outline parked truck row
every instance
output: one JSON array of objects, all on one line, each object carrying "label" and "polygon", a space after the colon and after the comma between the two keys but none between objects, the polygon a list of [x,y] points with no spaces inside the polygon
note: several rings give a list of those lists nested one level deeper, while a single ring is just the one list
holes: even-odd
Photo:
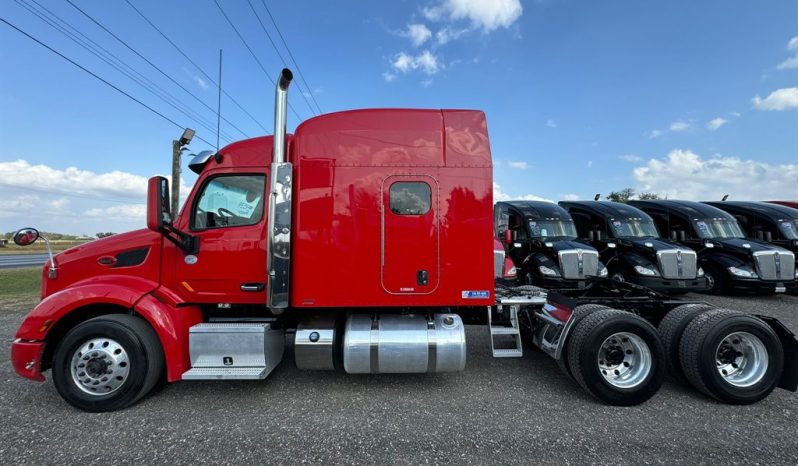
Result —
[{"label": "parked truck row", "polygon": [[796,255],[798,248],[798,209],[778,204],[761,202],[700,202],[667,200],[649,200],[624,203],[604,201],[565,201],[558,204],[540,201],[510,201],[497,203],[494,210],[495,237],[501,241],[517,270],[519,283],[549,288],[582,287],[589,276],[607,277],[620,282],[629,282],[673,295],[696,291],[718,294],[747,291],[763,294],[794,292],[798,286]]},{"label": "parked truck row", "polygon": [[[634,284],[628,267],[658,267],[663,280],[690,281],[698,277],[697,253],[656,238],[649,217],[629,207],[617,214],[578,203],[539,207],[510,203],[492,204],[492,163],[485,114],[471,110],[369,109],[326,114],[304,121],[291,135],[285,132],[287,93],[293,75],[286,68],[275,86],[275,135],[235,142],[217,151],[197,154],[189,165],[199,176],[180,213],[170,211],[168,180],[155,176],[148,181],[147,228],[79,245],[52,257],[42,272],[41,302],[25,317],[10,348],[13,367],[20,376],[42,382],[48,369],[58,393],[70,404],[85,411],[121,410],[146,396],[158,383],[194,380],[265,379],[282,360],[287,336],[293,340],[295,364],[301,369],[344,371],[348,373],[402,373],[462,371],[466,365],[466,323],[485,326],[495,357],[522,357],[524,339],[557,361],[564,372],[597,399],[619,406],[643,403],[658,391],[668,370],[711,397],[727,403],[757,403],[776,388],[798,389],[798,340],[779,320],[672,298],[650,288]],[[13,239],[24,246],[38,240],[38,230],[24,227]],[[531,285],[536,273],[543,275],[547,289]]]}]

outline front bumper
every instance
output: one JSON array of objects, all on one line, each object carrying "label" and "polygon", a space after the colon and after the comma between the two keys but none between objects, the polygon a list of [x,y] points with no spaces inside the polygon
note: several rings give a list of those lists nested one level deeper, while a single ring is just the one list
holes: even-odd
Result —
[{"label": "front bumper", "polygon": [[584,288],[588,280],[587,278],[581,279],[568,279],[560,277],[536,277],[534,285],[549,289],[556,289],[560,288],[571,289],[579,289]]},{"label": "front bumper", "polygon": [[41,372],[42,355],[45,347],[45,342],[35,341],[28,341],[20,339],[16,339],[12,344],[11,349],[11,356],[12,364],[16,372],[22,377],[41,382],[46,381]]},{"label": "front bumper", "polygon": [[773,293],[775,291],[780,293],[785,292],[791,294],[796,293],[797,289],[796,281],[782,281],[778,282],[774,281],[766,281],[756,278],[745,278],[733,276],[730,279],[731,286],[734,290],[758,293]]},{"label": "front bumper", "polygon": [[708,283],[705,277],[700,277],[690,280],[680,280],[666,279],[659,277],[648,277],[636,276],[627,278],[630,283],[642,286],[664,293],[672,293],[695,292],[704,291],[708,288]]}]

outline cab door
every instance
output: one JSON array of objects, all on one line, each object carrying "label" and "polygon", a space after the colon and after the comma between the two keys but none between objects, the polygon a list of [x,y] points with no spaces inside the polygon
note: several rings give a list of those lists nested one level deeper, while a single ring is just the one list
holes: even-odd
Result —
[{"label": "cab door", "polygon": [[205,177],[197,193],[184,210],[187,219],[181,218],[180,222],[184,230],[197,237],[199,244],[198,254],[186,254],[178,249],[176,253],[175,269],[176,289],[186,301],[198,303],[223,303],[266,304],[266,219],[267,211],[264,207],[266,200],[267,172],[255,172],[246,173],[219,173]]},{"label": "cab door", "polygon": [[439,226],[438,183],[433,177],[422,175],[394,175],[386,178],[383,182],[381,222],[381,279],[383,288],[390,294],[429,294],[437,288],[439,280]]}]

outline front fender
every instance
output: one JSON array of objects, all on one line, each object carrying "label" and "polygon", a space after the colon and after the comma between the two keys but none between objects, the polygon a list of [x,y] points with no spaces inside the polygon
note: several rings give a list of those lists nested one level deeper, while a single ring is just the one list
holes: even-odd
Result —
[{"label": "front fender", "polygon": [[140,298],[158,287],[158,283],[135,277],[121,276],[97,277],[82,283],[78,283],[53,294],[41,301],[26,317],[16,334],[16,338],[27,340],[40,341],[45,340],[49,332],[62,317],[74,311],[79,312],[80,309],[95,305],[111,305],[131,309]]},{"label": "front fender", "polygon": [[753,263],[749,260],[745,260],[736,255],[720,253],[715,253],[706,255],[698,260],[701,265],[709,264],[714,265],[724,270],[730,267],[740,267],[741,265],[745,265],[753,267]]},{"label": "front fender", "polygon": [[635,265],[640,265],[646,267],[652,267],[658,271],[659,271],[656,261],[644,255],[634,252],[625,252],[617,256],[617,264],[621,264],[628,269],[633,270]]}]

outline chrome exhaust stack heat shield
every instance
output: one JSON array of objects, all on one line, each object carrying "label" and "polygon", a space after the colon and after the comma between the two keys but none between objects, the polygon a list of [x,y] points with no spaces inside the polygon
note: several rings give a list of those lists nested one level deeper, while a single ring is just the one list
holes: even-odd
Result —
[{"label": "chrome exhaust stack heat shield", "polygon": [[267,271],[268,275],[267,292],[267,305],[275,314],[279,314],[289,306],[289,287],[292,192],[292,164],[285,161],[286,144],[287,92],[293,78],[292,71],[283,68],[276,85],[275,98],[273,147],[268,205],[268,240]]},{"label": "chrome exhaust stack heat shield", "polygon": [[435,314],[432,318],[422,315],[376,315],[354,314],[347,319],[344,333],[343,354],[344,369],[349,373],[412,373],[461,371],[465,368],[466,358],[465,329],[460,316],[453,314]]}]

